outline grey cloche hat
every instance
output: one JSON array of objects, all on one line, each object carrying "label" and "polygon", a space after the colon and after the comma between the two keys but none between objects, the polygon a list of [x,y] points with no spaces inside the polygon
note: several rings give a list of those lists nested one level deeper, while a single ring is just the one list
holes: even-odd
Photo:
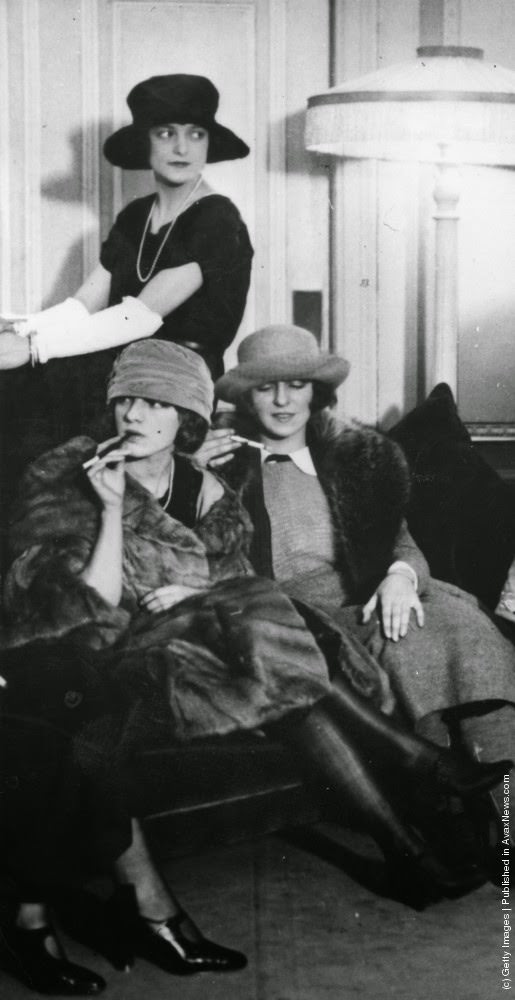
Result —
[{"label": "grey cloche hat", "polygon": [[350,368],[349,362],[339,356],[322,352],[315,337],[310,331],[296,325],[271,325],[252,333],[240,343],[238,350],[238,365],[215,382],[215,394],[220,399],[234,404],[244,392],[266,382],[300,379],[322,383],[334,389],[346,379]]},{"label": "grey cloche hat", "polygon": [[207,365],[199,355],[181,345],[154,338],[133,342],[124,349],[114,363],[107,389],[107,402],[123,396],[142,397],[181,407],[193,411],[209,422],[213,404],[213,385]]}]

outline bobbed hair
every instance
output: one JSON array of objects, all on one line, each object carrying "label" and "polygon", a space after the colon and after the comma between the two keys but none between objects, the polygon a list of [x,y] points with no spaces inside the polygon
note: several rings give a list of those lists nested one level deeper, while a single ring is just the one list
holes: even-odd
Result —
[{"label": "bobbed hair", "polygon": [[323,383],[314,381],[313,383],[313,395],[310,406],[311,413],[314,414],[328,408],[334,408],[337,402],[337,396],[334,388]]},{"label": "bobbed hair", "polygon": [[174,450],[183,454],[189,455],[194,453],[201,445],[205,438],[209,428],[208,422],[205,418],[190,410],[182,407],[175,407],[179,417],[179,425],[175,441]]}]

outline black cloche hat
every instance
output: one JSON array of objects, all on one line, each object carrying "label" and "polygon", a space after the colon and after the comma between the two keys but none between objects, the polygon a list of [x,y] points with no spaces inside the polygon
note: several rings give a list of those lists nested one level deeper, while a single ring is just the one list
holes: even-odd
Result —
[{"label": "black cloche hat", "polygon": [[249,152],[248,145],[229,129],[218,123],[215,118],[219,100],[218,90],[206,77],[187,74],[173,74],[153,77],[139,83],[130,91],[127,100],[133,119],[133,124],[121,128],[108,137],[104,145],[104,155],[114,165],[129,169],[148,169],[148,131],[151,127],[168,123],[195,124],[204,127],[209,132],[208,163],[245,157]]}]

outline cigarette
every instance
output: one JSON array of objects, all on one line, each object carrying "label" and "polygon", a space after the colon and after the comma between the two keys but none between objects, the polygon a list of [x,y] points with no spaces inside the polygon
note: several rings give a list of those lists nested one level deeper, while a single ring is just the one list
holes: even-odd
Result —
[{"label": "cigarette", "polygon": [[238,435],[231,435],[232,440],[238,443],[246,444],[251,447],[266,451],[266,447],[260,443],[246,438]]},{"label": "cigarette", "polygon": [[89,460],[83,463],[82,462],[82,467],[85,471],[92,467],[93,465],[97,463],[99,459],[99,455],[95,455]]},{"label": "cigarette", "polygon": [[115,450],[125,439],[127,435],[121,435],[120,437],[106,445],[100,445],[97,454],[82,464],[82,469],[87,470],[96,464],[97,462],[111,451]]}]

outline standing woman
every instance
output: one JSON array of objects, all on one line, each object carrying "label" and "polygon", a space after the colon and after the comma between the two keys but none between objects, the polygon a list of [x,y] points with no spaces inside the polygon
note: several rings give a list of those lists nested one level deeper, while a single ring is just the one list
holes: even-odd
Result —
[{"label": "standing woman", "polygon": [[[113,362],[114,348],[155,334],[200,353],[215,378],[223,373],[223,354],[236,335],[244,311],[249,284],[253,251],[245,224],[231,199],[214,192],[201,175],[205,164],[245,157],[249,151],[247,144],[215,119],[219,97],[216,87],[202,75],[176,74],[153,77],[134,86],[127,98],[134,122],[114,132],[104,144],[104,154],[111,164],[130,170],[152,169],[156,193],[134,200],[119,214],[101,250],[100,262],[74,295],[55,306],[21,319],[0,321],[0,370],[42,364],[54,359],[93,354],[76,366],[52,365],[38,376],[28,395],[39,397],[39,410],[29,427],[33,434],[41,417],[51,424],[46,439],[31,451],[30,444],[24,450],[27,456],[83,430],[97,430],[98,415],[104,411],[105,384]],[[25,432],[28,417],[23,413]]]}]

